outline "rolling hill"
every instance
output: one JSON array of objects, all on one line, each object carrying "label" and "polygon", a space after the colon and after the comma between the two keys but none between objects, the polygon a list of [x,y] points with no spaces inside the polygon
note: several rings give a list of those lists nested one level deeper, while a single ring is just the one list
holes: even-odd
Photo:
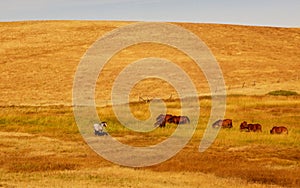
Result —
[{"label": "rolling hill", "polygon": [[[22,22],[0,23],[0,96],[0,105],[51,105],[55,104],[72,105],[72,89],[74,76],[79,62],[87,50],[95,41],[106,33],[114,29],[132,23],[130,22],[90,21],[28,21]],[[282,89],[300,92],[299,72],[300,68],[300,28],[280,28],[210,24],[173,23],[187,29],[199,36],[208,46],[216,58],[222,69],[228,94],[239,94],[256,95],[265,94],[270,91]],[[139,44],[131,47],[120,52],[114,56],[104,69],[103,75],[99,77],[96,93],[96,100],[98,104],[109,103],[111,88],[117,74],[129,63],[140,58],[149,57],[160,57],[169,59],[175,62],[190,74],[198,89],[199,95],[208,93],[206,79],[193,66],[193,62],[179,51],[155,44]],[[153,80],[145,80],[135,86],[131,94],[132,100],[137,100],[139,95],[152,98],[156,97],[167,98],[175,92],[173,88],[164,83]]]}]

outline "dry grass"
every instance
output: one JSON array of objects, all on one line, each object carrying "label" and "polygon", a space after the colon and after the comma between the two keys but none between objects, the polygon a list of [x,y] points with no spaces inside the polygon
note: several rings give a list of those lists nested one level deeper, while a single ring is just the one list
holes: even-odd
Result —
[{"label": "dry grass", "polygon": [[[201,117],[195,135],[186,147],[174,157],[162,164],[147,168],[137,169],[129,169],[116,166],[96,155],[84,142],[74,121],[73,113],[71,108],[73,77],[80,59],[91,44],[102,35],[118,27],[129,24],[129,22],[46,21],[42,22],[28,22],[0,23],[0,111],[0,187],[22,187],[29,185],[33,187],[89,186],[132,187],[233,187],[268,187],[272,185],[300,187],[299,173],[300,133],[299,123],[300,101],[299,95],[286,97],[261,95],[274,90],[292,90],[300,93],[299,69],[300,45],[300,29],[257,27],[205,24],[178,24],[197,34],[210,48],[220,64],[223,71],[228,93],[232,94],[227,99],[226,117],[233,119],[234,128],[230,130],[222,130],[213,145],[204,153],[198,153],[198,147],[210,114],[211,104],[209,97],[201,97]],[[115,55],[105,67],[99,78],[96,93],[96,101],[99,106],[109,104],[111,87],[118,73],[128,64],[138,59],[152,56],[166,58],[181,66],[183,70],[187,71],[197,86],[200,95],[208,92],[207,84],[201,72],[186,55],[175,49],[161,45],[144,43],[130,47]],[[145,146],[157,143],[170,135],[175,128],[170,125],[165,129],[158,129],[149,133],[142,134],[129,131],[119,124],[110,106],[98,108],[98,113],[109,123],[108,132],[122,142],[136,146]],[[130,100],[136,101],[139,95],[152,98],[157,97],[168,98],[172,93],[175,98],[177,93],[169,84],[157,79],[149,79],[138,83],[130,93]],[[258,134],[239,132],[238,125],[245,120],[251,123],[261,123],[264,131]],[[149,117],[148,105],[133,102],[130,106],[136,118],[145,119]],[[283,125],[289,128],[289,136],[269,135],[269,129],[275,125]],[[167,103],[169,113],[178,113],[179,105],[177,101]]]},{"label": "dry grass", "polygon": [[[0,117],[1,155],[0,159],[1,169],[6,178],[2,183],[10,185],[19,178],[20,186],[26,183],[30,180],[33,185],[44,184],[49,181],[54,186],[74,184],[79,185],[88,184],[92,186],[98,184],[103,186],[107,185],[114,186],[141,186],[147,184],[151,187],[156,185],[165,187],[174,186],[195,186],[206,185],[207,178],[207,186],[221,185],[224,183],[224,187],[229,187],[233,184],[237,186],[255,186],[251,183],[297,187],[300,183],[299,175],[300,130],[297,124],[300,107],[300,96],[281,97],[277,96],[228,96],[226,116],[233,119],[234,127],[230,130],[221,130],[212,147],[203,153],[199,153],[198,149],[210,112],[210,98],[201,98],[201,118],[194,136],[187,146],[175,156],[164,163],[151,167],[132,170],[116,166],[98,156],[84,143],[75,125],[71,108],[62,106],[42,107],[2,107]],[[169,136],[174,130],[175,126],[169,125],[164,129],[160,129],[147,133],[138,133],[127,130],[120,125],[109,107],[98,109],[99,114],[106,117],[109,125],[107,129],[111,135],[118,139],[123,143],[135,146],[146,146],[158,143]],[[263,127],[263,133],[248,133],[239,131],[239,124],[244,120],[261,123]],[[272,126],[279,124],[289,127],[289,135],[270,135],[269,131]],[[141,113],[148,108],[147,104],[132,104],[132,109]],[[168,104],[171,112],[177,109],[179,103],[175,101]],[[114,173],[121,173],[118,179]],[[172,180],[171,176],[181,180]],[[141,177],[138,182],[135,176]],[[28,177],[33,175],[34,181]],[[77,181],[76,176],[82,177]],[[100,176],[103,180],[97,180]],[[228,185],[223,181],[229,181]],[[164,179],[165,175],[169,177]]]},{"label": "dry grass", "polygon": [[[28,22],[0,23],[0,92],[2,96],[0,100],[0,105],[38,105],[61,104],[71,105],[72,95],[73,78],[78,64],[81,58],[93,42],[105,33],[123,25],[129,24],[129,22],[46,21],[42,22]],[[231,25],[199,24],[178,24],[198,35],[208,46],[216,57],[223,71],[226,84],[228,88],[228,93],[257,94],[264,94],[270,91],[283,89],[300,92],[299,68],[300,44],[300,29],[237,26]],[[201,73],[190,59],[181,52],[177,50],[163,45],[142,43],[128,48],[115,55],[105,68],[99,80],[96,93],[97,104],[101,105],[106,104],[110,97],[111,86],[116,76],[123,67],[137,59],[148,57],[163,57],[178,64],[189,73],[196,85],[199,93],[203,94],[208,92],[206,81]],[[141,84],[136,86],[131,95],[133,100],[137,100],[138,94],[151,97],[169,97],[171,93],[175,94],[171,87],[158,81],[153,82],[147,80],[148,84]],[[160,92],[163,88],[164,92]]]},{"label": "dry grass", "polygon": [[[220,178],[215,176],[202,173],[196,173],[182,172],[178,173],[166,172],[155,172],[147,170],[137,170],[119,167],[102,167],[102,168],[91,170],[88,169],[79,171],[70,170],[64,171],[49,172],[24,174],[16,173],[10,173],[0,172],[1,177],[4,178],[0,182],[0,186],[9,187],[53,187],[76,187],[150,187],[187,187],[225,187],[223,188],[237,186],[242,188],[251,187],[260,188],[271,187],[268,186],[255,183],[248,183],[240,179],[234,178]],[[273,187],[280,187],[274,185]]]}]

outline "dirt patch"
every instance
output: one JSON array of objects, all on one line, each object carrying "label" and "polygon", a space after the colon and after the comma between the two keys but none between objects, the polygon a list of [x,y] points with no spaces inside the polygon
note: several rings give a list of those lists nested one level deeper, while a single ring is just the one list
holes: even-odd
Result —
[{"label": "dirt patch", "polygon": [[27,138],[35,137],[35,135],[27,133],[15,132],[0,132],[0,137],[29,137]]},{"label": "dirt patch", "polygon": [[254,146],[241,146],[239,147],[232,147],[227,150],[228,151],[232,152],[241,151],[246,151],[253,147]]}]

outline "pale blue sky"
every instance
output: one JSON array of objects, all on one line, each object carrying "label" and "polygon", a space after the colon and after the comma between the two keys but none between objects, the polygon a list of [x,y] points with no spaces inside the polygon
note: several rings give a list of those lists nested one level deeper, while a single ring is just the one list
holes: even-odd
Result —
[{"label": "pale blue sky", "polygon": [[300,0],[207,0],[118,0],[7,0],[0,0],[0,21],[38,20],[121,20],[144,21],[168,21],[181,22],[214,23],[227,23],[232,24],[255,25],[275,26],[286,27],[300,27]]}]

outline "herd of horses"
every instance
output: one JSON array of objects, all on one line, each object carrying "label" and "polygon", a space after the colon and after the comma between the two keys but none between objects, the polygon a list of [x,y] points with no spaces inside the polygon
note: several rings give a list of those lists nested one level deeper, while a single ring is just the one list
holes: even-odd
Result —
[{"label": "herd of horses", "polygon": [[[174,116],[170,114],[160,114],[156,119],[156,123],[154,124],[155,126],[164,127],[166,126],[166,123],[183,124],[188,124],[190,123],[190,119],[186,116]],[[262,132],[262,125],[257,123],[255,124],[249,124],[245,121],[243,121],[240,125],[240,131],[251,132]],[[213,123],[212,126],[214,128],[231,128],[233,127],[232,120],[230,119],[225,119],[223,120],[219,120]],[[275,126],[270,130],[270,134],[288,134],[288,130],[286,127],[282,126]]]}]

